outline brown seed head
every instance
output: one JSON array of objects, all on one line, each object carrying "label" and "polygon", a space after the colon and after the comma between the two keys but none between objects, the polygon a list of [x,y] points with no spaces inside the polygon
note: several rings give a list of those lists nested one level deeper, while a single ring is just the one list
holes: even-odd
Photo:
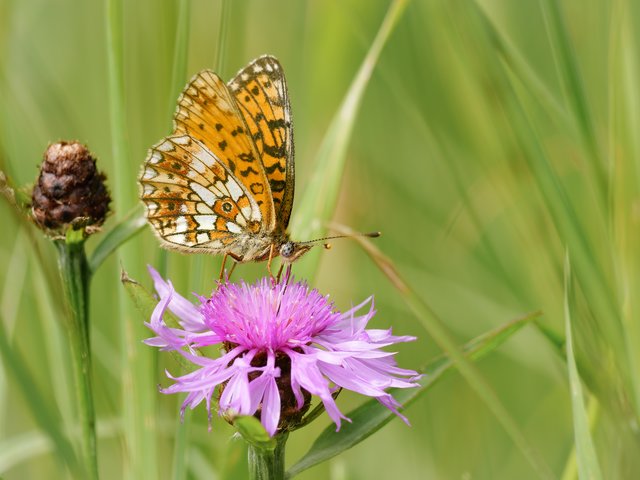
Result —
[{"label": "brown seed head", "polygon": [[40,175],[32,193],[32,211],[34,219],[39,226],[46,229],[57,230],[79,219],[83,219],[87,225],[99,226],[103,223],[109,210],[110,196],[104,183],[105,177],[103,173],[97,171],[96,162],[86,147],[80,143],[62,141],[50,145],[44,155],[44,160],[40,168]]}]

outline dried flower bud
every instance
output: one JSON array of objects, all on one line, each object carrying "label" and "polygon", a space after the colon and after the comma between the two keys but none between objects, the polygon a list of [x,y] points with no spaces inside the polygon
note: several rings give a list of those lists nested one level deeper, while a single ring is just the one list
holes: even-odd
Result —
[{"label": "dried flower bud", "polygon": [[32,213],[37,224],[44,229],[58,230],[65,226],[79,221],[86,225],[100,226],[103,222],[109,210],[110,196],[104,183],[105,177],[103,173],[97,171],[96,162],[86,147],[78,142],[68,142],[62,141],[49,146],[44,155],[44,160],[40,168],[40,174],[32,194]]}]

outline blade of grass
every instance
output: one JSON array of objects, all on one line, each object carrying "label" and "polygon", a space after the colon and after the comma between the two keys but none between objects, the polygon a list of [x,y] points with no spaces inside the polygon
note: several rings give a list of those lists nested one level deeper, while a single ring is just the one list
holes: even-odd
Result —
[{"label": "blade of grass", "polygon": [[542,9],[555,61],[567,100],[580,131],[583,144],[589,156],[589,160],[586,164],[590,171],[589,177],[595,180],[595,190],[600,199],[599,205],[603,206],[607,205],[607,173],[599,151],[595,127],[584,89],[583,82],[567,29],[566,21],[562,11],[562,5],[555,0],[539,0]]},{"label": "blade of grass", "polygon": [[[191,11],[191,0],[179,0],[176,31],[172,69],[172,77],[169,102],[169,110],[172,114],[176,107],[176,98],[184,86],[187,73]],[[180,422],[176,423],[176,427],[172,468],[172,477],[176,480],[187,478],[187,468],[185,456],[188,450],[189,438],[188,433],[192,415],[183,415]],[[159,263],[162,275],[166,275],[168,260],[168,253],[163,248],[159,253],[160,258]],[[125,285],[131,295],[131,285]],[[145,319],[150,319],[150,311]]]},{"label": "blade of grass", "polygon": [[[578,471],[576,449],[575,442],[570,453],[560,478],[562,480],[579,480]],[[596,398],[592,396],[587,406],[587,412],[588,422],[590,426],[596,425],[600,416],[600,405]],[[592,426],[590,430],[594,430]]]},{"label": "blade of grass", "polygon": [[478,0],[473,0],[473,4],[492,44],[503,60],[520,80],[523,84],[530,88],[530,92],[533,97],[538,98],[554,118],[560,119],[563,124],[571,125],[572,121],[565,108],[558,100],[541,79],[537,73],[526,61],[508,36],[503,34],[487,12],[485,5]]},{"label": "blade of grass", "polygon": [[27,271],[27,258],[24,241],[25,234],[23,229],[19,229],[17,233],[10,259],[5,268],[11,273],[11,281],[7,281],[4,286],[0,300],[0,310],[5,320],[5,328],[10,338],[13,338],[15,324],[18,317],[19,305],[23,290]]},{"label": "blade of grass", "polygon": [[[125,271],[121,271],[121,282],[126,292],[140,315],[139,324],[149,320],[158,302],[156,298],[150,293],[139,283],[129,277]],[[193,371],[193,365],[186,360],[180,355],[173,350],[171,353],[174,359],[187,371]],[[174,328],[181,328],[177,319],[170,311],[165,311],[163,317],[168,326]],[[147,329],[141,339],[148,338],[150,332]]]},{"label": "blade of grass", "polygon": [[625,2],[614,2],[610,26],[611,35],[609,49],[609,158],[611,162],[611,206],[612,218],[611,233],[615,246],[615,256],[619,285],[621,291],[622,321],[632,388],[636,416],[640,416],[640,328],[637,319],[640,308],[640,301],[635,294],[640,284],[640,276],[636,266],[639,262],[637,245],[640,240],[640,229],[637,223],[629,220],[635,217],[636,200],[640,183],[640,139],[637,133],[640,128],[640,118],[638,112],[640,105],[640,99],[637,92],[638,76],[637,49],[633,26],[630,22],[630,5]]},{"label": "blade of grass", "polygon": [[[332,120],[316,155],[315,168],[292,222],[291,230],[295,238],[308,239],[320,237],[325,230],[324,222],[329,221],[335,209],[346,159],[347,149],[364,92],[383,48],[406,8],[408,0],[393,0],[371,46],[348,90],[337,113]],[[317,251],[311,251],[306,257],[302,268],[306,277],[311,277],[310,273],[316,271],[320,258]]]},{"label": "blade of grass", "polygon": [[[33,463],[35,457],[53,452],[56,453],[57,446],[41,430],[30,431],[11,436],[0,441],[0,475],[14,468],[23,462]],[[122,424],[121,419],[106,419],[98,423],[99,437],[109,439],[116,437],[122,431]],[[47,478],[51,478],[50,472]]]},{"label": "blade of grass", "polygon": [[[176,99],[184,87],[187,67],[189,43],[190,23],[190,6],[191,2],[188,0],[178,0],[178,6],[177,23],[173,51],[173,57],[171,79],[168,101],[167,118],[172,118],[176,108]],[[161,275],[166,277],[169,263],[168,253],[165,249],[158,250],[158,257],[156,265]]]},{"label": "blade of grass", "polygon": [[[126,449],[123,477],[127,479],[158,478],[156,409],[157,403],[153,379],[149,372],[154,371],[154,352],[150,349],[144,349],[140,342],[144,335],[142,322],[135,322],[127,296],[122,287],[118,291],[118,316],[120,323],[122,382],[121,398],[124,421],[124,434]],[[115,176],[113,184],[116,209],[126,210],[135,200],[135,174],[128,150],[125,108],[124,78],[123,19],[123,0],[106,0],[106,24],[110,119]],[[124,265],[134,265],[141,256],[135,247],[130,244],[120,249],[120,262]]]},{"label": "blade of grass", "polygon": [[52,449],[53,443],[47,435],[39,431],[28,432],[17,435],[13,435],[0,442],[0,474],[8,473],[11,469],[23,462],[33,462],[35,457],[45,453],[50,453]]},{"label": "blade of grass", "polygon": [[[246,459],[248,455],[248,445],[240,436],[234,436],[227,444],[224,456],[224,461],[222,465],[218,467],[219,472],[218,476],[219,480],[235,480],[241,478],[247,478],[249,474]],[[200,477],[204,480],[214,477],[210,475],[207,477]]]},{"label": "blade of grass", "polygon": [[[425,144],[426,157],[445,158],[445,165],[453,182],[462,207],[475,229],[479,232],[483,230],[482,215],[482,205],[474,201],[463,181],[464,173],[459,165],[459,152],[453,147],[449,141],[431,127],[424,115],[416,105],[409,93],[402,90],[402,80],[396,72],[385,69],[380,72],[397,104],[402,107],[407,122],[412,124],[419,131],[418,135]],[[486,253],[487,261],[487,267],[496,277],[496,281],[509,285],[518,292],[519,298],[525,298],[528,303],[536,302],[535,295],[530,288],[517,281],[510,269],[504,265],[504,260],[498,251],[500,247],[494,244],[489,235],[481,235],[478,240]],[[516,241],[522,245],[525,251],[534,246],[537,239],[531,237],[529,229],[530,223],[526,216],[515,215],[511,221],[513,228],[518,234]],[[563,334],[550,326],[537,322],[536,326],[556,348],[564,358],[564,341]],[[541,258],[537,267],[546,269],[550,277],[555,271],[552,259],[546,258]],[[507,203],[511,201],[510,192],[501,190],[496,183],[496,192],[502,196],[503,202]],[[554,103],[556,109],[561,108],[558,104]],[[539,78],[529,80],[540,82]],[[536,89],[536,94],[542,94]],[[490,24],[490,28],[496,28]]]},{"label": "blade of grass", "polygon": [[44,275],[46,276],[48,288],[53,292],[55,297],[60,297],[61,289],[58,279],[58,274],[53,267],[56,263],[46,261],[38,242],[42,235],[40,231],[34,228],[29,216],[30,206],[30,196],[24,188],[20,189],[14,187],[4,171],[0,171],[0,197],[4,198],[11,207],[9,210],[14,217],[17,223],[24,228],[20,231],[25,232],[32,248],[31,251],[37,258]]},{"label": "blade of grass", "polygon": [[55,404],[59,406],[61,415],[66,426],[73,423],[76,417],[73,405],[71,372],[70,368],[71,362],[68,345],[63,330],[63,313],[60,305],[56,303],[38,262],[33,259],[30,264],[32,271],[31,279],[33,283],[33,289],[38,300],[37,305],[37,311],[41,321],[41,327],[45,337],[46,349],[47,367],[50,377],[56,379],[52,383],[53,395],[55,399]]},{"label": "blade of grass", "polygon": [[585,408],[581,380],[577,368],[573,349],[571,311],[573,310],[570,259],[568,251],[565,260],[565,280],[564,303],[568,375],[571,388],[571,397],[573,416],[576,456],[578,468],[579,478],[583,479],[596,480],[603,479],[590,431],[588,416]]},{"label": "blade of grass", "polygon": [[[353,421],[344,423],[340,431],[336,432],[333,425],[328,426],[320,435],[306,454],[287,471],[287,479],[292,477],[311,467],[331,458],[363,441],[397,416],[373,398],[346,415]],[[500,327],[477,337],[459,349],[470,360],[476,361],[492,352],[514,334],[540,314],[535,312],[518,319],[511,321]],[[425,375],[420,381],[420,388],[414,389],[398,389],[393,391],[393,395],[402,405],[402,411],[427,392],[446,374],[455,370],[455,366],[451,359],[445,356],[441,356],[431,361],[421,372]]]},{"label": "blade of grass", "polygon": [[101,237],[100,243],[94,249],[89,259],[89,266],[92,273],[95,273],[105,260],[122,245],[140,232],[146,225],[146,219],[141,215],[140,208],[137,207],[122,220]]},{"label": "blade of grass", "polygon": [[[200,449],[193,447],[189,452],[189,471],[190,477],[194,480],[208,480],[213,479],[228,480],[223,473],[219,473],[219,468],[212,465],[209,458],[209,452],[207,451],[206,456]],[[241,478],[247,478],[248,474],[247,470],[245,469],[242,475],[236,475],[230,478],[234,480]],[[238,439],[237,444],[246,445],[242,440]],[[243,457],[243,461],[246,457],[246,448]]]},{"label": "blade of grass", "polygon": [[[191,409],[187,409],[181,416],[176,416],[176,421],[174,437],[175,438],[174,447],[171,478],[174,480],[186,480],[188,472],[188,460],[187,458],[189,442],[189,432],[191,424]],[[184,401],[186,394],[181,395],[180,402]]]},{"label": "blade of grass", "polygon": [[[628,356],[625,346],[617,300],[618,294],[613,288],[614,282],[611,277],[609,251],[597,248],[597,239],[587,231],[585,221],[578,213],[580,209],[565,187],[545,149],[531,115],[534,110],[530,105],[537,100],[529,98],[528,91],[503,63],[497,62],[491,69],[502,92],[505,115],[518,146],[531,171],[533,178],[559,237],[571,249],[576,281],[588,300],[588,307],[592,313],[592,317],[598,319],[597,328],[603,331],[603,349],[608,345],[621,345],[615,352],[615,366],[628,383],[629,373],[626,364]],[[487,27],[473,17],[469,30],[477,27],[483,30]],[[599,215],[595,215],[588,219],[600,225]],[[626,391],[619,394],[627,395]]]},{"label": "blade of grass", "polygon": [[25,403],[34,417],[36,423],[42,431],[46,433],[55,446],[58,459],[66,465],[76,478],[82,478],[75,453],[69,441],[59,426],[57,414],[53,412],[51,402],[44,400],[48,397],[38,388],[34,377],[27,368],[28,363],[22,354],[9,344],[9,337],[5,329],[3,317],[0,313],[0,353],[5,369],[18,387],[24,398]]},{"label": "blade of grass", "polygon": [[[610,293],[611,289],[604,280],[605,276],[602,265],[598,264],[587,234],[579,222],[576,210],[546,154],[533,123],[527,115],[526,99],[532,98],[526,93],[533,91],[526,78],[521,78],[514,74],[504,62],[496,62],[492,70],[498,77],[498,81],[505,93],[505,104],[507,117],[513,127],[513,131],[529,163],[558,230],[562,237],[575,244],[574,251],[580,248],[580,256],[589,264],[584,266],[591,274],[593,281],[599,283],[600,291]],[[487,38],[492,39],[495,34],[479,9],[474,9],[475,15],[473,19]],[[611,304],[602,306],[602,311],[615,312],[615,307]],[[614,297],[610,295],[606,295],[608,300]]]},{"label": "blade of grass", "polygon": [[[556,173],[539,137],[539,135],[521,102],[526,101],[521,97],[522,91],[514,84],[513,95],[509,103],[511,124],[527,161],[531,169],[548,211],[559,235],[572,251],[577,282],[589,300],[589,307],[593,313],[593,317],[598,319],[598,325],[606,334],[606,342],[615,345],[624,345],[620,314],[617,302],[617,294],[614,290],[607,264],[593,244],[593,240],[585,230],[578,215],[576,206],[564,187],[561,179]],[[624,348],[618,353],[626,358]]]},{"label": "blade of grass", "polygon": [[187,0],[178,0],[178,9],[176,35],[174,46],[170,96],[169,107],[169,112],[174,113],[176,106],[176,99],[185,82],[186,68],[188,56],[189,42],[190,8],[191,1]]},{"label": "blade of grass", "polygon": [[230,24],[231,10],[231,0],[222,0],[220,7],[220,15],[218,41],[216,48],[215,62],[214,63],[216,72],[222,73],[226,64],[226,58],[228,35],[228,25]]},{"label": "blade of grass", "polygon": [[[371,242],[357,236],[355,240],[362,245],[366,252],[391,283],[400,293],[404,300],[436,343],[451,359],[469,385],[483,401],[487,407],[491,411],[515,444],[530,463],[540,478],[554,479],[552,471],[534,448],[528,441],[495,392],[486,381],[476,366],[465,357],[455,343],[451,335],[443,322],[431,309],[409,286],[400,275],[391,261],[385,256]],[[341,232],[346,234],[349,230],[345,229]]]}]

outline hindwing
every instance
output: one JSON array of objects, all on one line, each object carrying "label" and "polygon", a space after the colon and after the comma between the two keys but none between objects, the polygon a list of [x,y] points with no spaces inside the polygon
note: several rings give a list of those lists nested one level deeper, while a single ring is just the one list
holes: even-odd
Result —
[{"label": "hindwing", "polygon": [[201,142],[188,135],[172,135],[153,146],[147,159],[140,181],[142,188],[142,198],[147,208],[147,218],[168,247],[189,251],[207,251],[213,253],[224,253],[237,236],[245,232],[258,233],[262,222],[261,210],[252,196],[226,165]]}]

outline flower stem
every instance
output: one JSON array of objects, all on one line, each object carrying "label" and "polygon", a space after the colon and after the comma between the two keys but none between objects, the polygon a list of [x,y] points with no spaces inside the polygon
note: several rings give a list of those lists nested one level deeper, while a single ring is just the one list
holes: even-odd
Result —
[{"label": "flower stem", "polygon": [[275,449],[271,450],[262,448],[249,443],[248,456],[250,476],[250,480],[283,480],[285,477],[284,461],[285,457],[285,447],[288,436],[288,431],[275,436],[276,444]]},{"label": "flower stem", "polygon": [[72,232],[67,235],[66,240],[55,240],[58,251],[59,267],[66,299],[69,307],[69,312],[67,330],[70,344],[74,374],[76,399],[81,430],[81,439],[79,456],[85,470],[86,478],[90,480],[98,480],[95,422],[95,415],[92,390],[91,363],[89,325],[89,287],[91,275],[84,248],[84,239],[81,232]]}]

